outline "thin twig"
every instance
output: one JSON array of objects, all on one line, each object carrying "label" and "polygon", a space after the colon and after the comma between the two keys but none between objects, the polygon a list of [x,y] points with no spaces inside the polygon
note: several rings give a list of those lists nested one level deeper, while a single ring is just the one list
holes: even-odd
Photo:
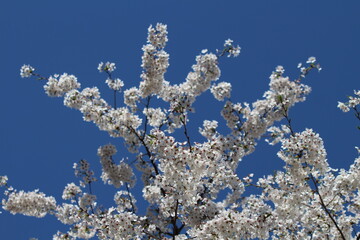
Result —
[{"label": "thin twig", "polygon": [[181,117],[180,116],[180,121],[181,121],[184,127],[184,133],[187,139],[188,147],[189,145],[190,152],[192,152],[192,147],[189,135],[188,134],[186,122],[186,119],[184,119]]},{"label": "thin twig", "polygon": [[39,74],[32,72],[31,75],[35,76],[39,79],[36,80],[48,80],[48,78],[44,77]]},{"label": "thin twig", "polygon": [[128,185],[128,183],[125,183],[126,188],[128,195],[130,199],[130,203],[132,207],[132,212],[135,213],[135,207],[132,199]]},{"label": "thin twig", "polygon": [[[145,115],[144,131],[142,138],[144,139],[147,131],[148,119],[149,118]],[[147,98],[147,102],[145,106],[146,109],[148,109],[150,105],[150,101],[151,97],[149,95]]]},{"label": "thin twig", "polygon": [[285,106],[283,102],[281,102],[281,105],[284,112],[283,115],[287,121],[288,123],[288,125],[287,125],[290,131],[292,136],[295,136],[295,134],[291,125],[291,119],[290,119],[288,114],[288,110]]},{"label": "thin twig", "polygon": [[320,193],[318,188],[317,183],[312,174],[310,174],[310,177],[312,181],[313,182],[315,187],[315,191],[319,197],[321,205],[325,211],[328,216],[329,216],[331,220],[334,224],[340,234],[342,239],[345,240],[347,240],[346,239],[342,231],[338,225],[336,221],[331,214],[323,200],[323,199]]},{"label": "thin twig", "polygon": [[117,106],[116,101],[116,90],[114,90],[114,109],[117,109],[117,107],[116,104]]},{"label": "thin twig", "polygon": [[173,240],[176,240],[176,236],[180,233],[180,231],[176,224],[178,217],[178,210],[179,202],[180,201],[176,200],[175,213],[175,214],[172,220],[173,229],[173,233],[172,234]]}]

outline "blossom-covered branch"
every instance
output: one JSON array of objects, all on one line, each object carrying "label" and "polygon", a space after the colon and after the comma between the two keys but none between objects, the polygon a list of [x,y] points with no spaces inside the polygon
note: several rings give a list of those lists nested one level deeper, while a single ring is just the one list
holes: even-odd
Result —
[{"label": "blossom-covered branch", "polygon": [[[305,100],[312,89],[302,81],[312,70],[321,68],[315,57],[310,57],[304,66],[299,63],[300,77],[293,80],[286,76],[283,66],[277,66],[270,76],[269,89],[254,103],[234,102],[229,98],[233,95],[231,82],[218,81],[221,76],[219,64],[223,56],[234,57],[240,55],[240,47],[234,45],[231,39],[225,41],[223,48],[213,53],[205,48],[200,52],[183,82],[174,84],[164,78],[169,65],[169,54],[164,50],[168,41],[166,25],[159,23],[148,28],[147,43],[143,46],[142,69],[138,86],[126,89],[123,81],[112,76],[116,66],[113,62],[100,62],[98,70],[107,74],[105,82],[114,94],[114,104],[109,104],[103,99],[97,87],[82,88],[76,77],[67,73],[45,77],[41,75],[31,65],[24,65],[19,72],[22,78],[34,77],[44,82],[45,93],[51,97],[63,97],[65,106],[79,110],[83,116],[84,121],[93,122],[99,129],[108,133],[114,143],[100,146],[97,151],[102,168],[100,177],[104,184],[113,185],[117,190],[114,196],[114,207],[106,208],[100,206],[92,186],[97,180],[87,161],[83,160],[74,165],[75,175],[80,178],[79,184],[71,182],[64,189],[62,198],[65,202],[60,204],[37,190],[30,192],[19,191],[10,186],[6,176],[0,177],[0,186],[6,188],[2,205],[4,209],[12,213],[40,217],[50,214],[70,227],[66,233],[57,232],[52,239],[89,239],[95,237],[102,239],[203,239],[352,239],[359,238],[360,205],[359,198],[360,158],[356,158],[349,170],[335,170],[328,165],[323,140],[313,129],[296,132],[288,111],[296,104]],[[243,159],[256,150],[258,141],[266,137],[270,145],[282,144],[277,156],[284,162],[284,168],[271,175],[261,177],[254,181],[254,174],[240,176],[237,171]],[[203,142],[195,141],[194,133],[188,130],[197,97],[209,90],[216,100],[224,103],[223,108],[219,110],[229,131],[225,131],[218,120],[204,119],[199,131],[204,138]],[[147,212],[143,215],[139,214],[137,202],[133,194],[139,176],[143,183],[143,197],[147,202]],[[117,138],[123,139],[129,152],[135,154],[132,162],[125,158],[117,161]],[[360,120],[360,114],[356,107],[359,103],[359,91],[346,103],[338,103],[343,111],[355,110],[356,117]],[[116,96],[122,92],[125,101],[118,104]],[[259,190],[253,194],[248,194],[246,190],[254,186]]]}]

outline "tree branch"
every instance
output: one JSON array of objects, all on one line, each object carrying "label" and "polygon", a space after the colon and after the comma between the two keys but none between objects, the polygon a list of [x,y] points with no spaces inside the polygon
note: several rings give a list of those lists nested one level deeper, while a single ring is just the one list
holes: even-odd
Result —
[{"label": "tree branch", "polygon": [[192,147],[189,135],[188,134],[186,122],[185,116],[183,120],[182,116],[181,115],[180,120],[182,123],[184,127],[184,133],[187,139],[188,147],[189,145],[190,152],[192,152]]},{"label": "tree branch", "polygon": [[338,225],[336,221],[328,209],[325,203],[324,202],[322,197],[319,191],[316,180],[315,179],[311,173],[310,172],[310,177],[312,181],[313,182],[315,187],[315,191],[319,197],[321,206],[322,206],[326,213],[330,218],[331,220],[334,224],[336,228],[340,234],[342,239],[345,240],[347,240],[346,239],[342,231]]}]

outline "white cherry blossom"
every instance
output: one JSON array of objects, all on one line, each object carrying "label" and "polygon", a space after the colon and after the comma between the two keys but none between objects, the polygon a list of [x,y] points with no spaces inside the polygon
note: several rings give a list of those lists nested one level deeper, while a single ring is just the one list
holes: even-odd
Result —
[{"label": "white cherry blossom", "polygon": [[30,77],[35,70],[32,66],[28,65],[23,65],[20,70],[20,75],[23,79],[24,78]]}]

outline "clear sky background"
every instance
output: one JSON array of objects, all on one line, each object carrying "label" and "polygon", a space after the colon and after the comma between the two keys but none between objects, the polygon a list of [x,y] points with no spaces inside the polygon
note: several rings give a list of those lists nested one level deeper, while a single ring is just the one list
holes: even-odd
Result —
[{"label": "clear sky background", "polygon": [[[83,87],[99,86],[105,99],[111,100],[111,94],[104,83],[106,76],[98,72],[97,66],[100,61],[112,61],[118,65],[114,75],[125,81],[125,88],[139,85],[141,70],[141,48],[146,42],[148,25],[160,22],[168,24],[169,40],[166,50],[170,55],[170,66],[165,78],[172,83],[183,82],[201,49],[215,50],[222,47],[224,40],[231,38],[243,48],[240,56],[234,59],[222,58],[220,64],[222,72],[221,81],[231,82],[233,86],[232,101],[252,102],[260,98],[268,88],[269,76],[277,65],[284,65],[287,75],[295,79],[298,75],[297,63],[306,61],[309,56],[316,56],[324,69],[319,73],[313,71],[304,81],[313,88],[306,102],[297,104],[290,112],[294,129],[300,131],[312,127],[324,140],[331,166],[335,168],[348,168],[357,155],[354,146],[359,145],[359,131],[355,127],[360,124],[351,113],[346,114],[337,109],[337,101],[346,101],[346,95],[352,95],[354,89],[359,89],[360,49],[360,1],[354,0],[343,1],[333,0],[322,1],[256,0],[251,1],[235,0],[231,1],[207,0],[128,0],[88,1],[13,0],[0,2],[0,52],[1,84],[0,105],[1,112],[0,127],[0,175],[7,175],[13,187],[30,191],[38,188],[46,194],[55,196],[60,204],[63,188],[67,183],[79,181],[73,175],[73,163],[83,159],[88,160],[98,176],[100,176],[100,164],[96,153],[99,146],[111,142],[118,147],[117,161],[127,155],[122,142],[108,137],[106,133],[100,132],[94,124],[83,122],[81,113],[63,106],[62,99],[46,97],[41,83],[33,79],[20,79],[19,70],[23,64],[30,64],[44,76],[66,72],[77,76]],[[67,227],[63,226],[52,216],[40,219],[10,214],[4,211],[0,216],[0,239],[18,240],[36,237],[42,240],[50,239],[57,230],[66,231]],[[252,172],[259,177],[281,168],[282,162],[276,155],[280,145],[272,147],[260,140],[257,152],[243,159],[238,172],[242,176]],[[195,132],[204,119],[221,119],[219,112],[223,104],[214,101],[210,93],[205,93],[195,105],[197,113],[190,116],[190,128]],[[98,182],[94,187],[94,191],[105,206],[113,205],[114,188]],[[137,185],[135,195],[141,198],[141,186]],[[194,133],[194,138],[202,140]]]}]

